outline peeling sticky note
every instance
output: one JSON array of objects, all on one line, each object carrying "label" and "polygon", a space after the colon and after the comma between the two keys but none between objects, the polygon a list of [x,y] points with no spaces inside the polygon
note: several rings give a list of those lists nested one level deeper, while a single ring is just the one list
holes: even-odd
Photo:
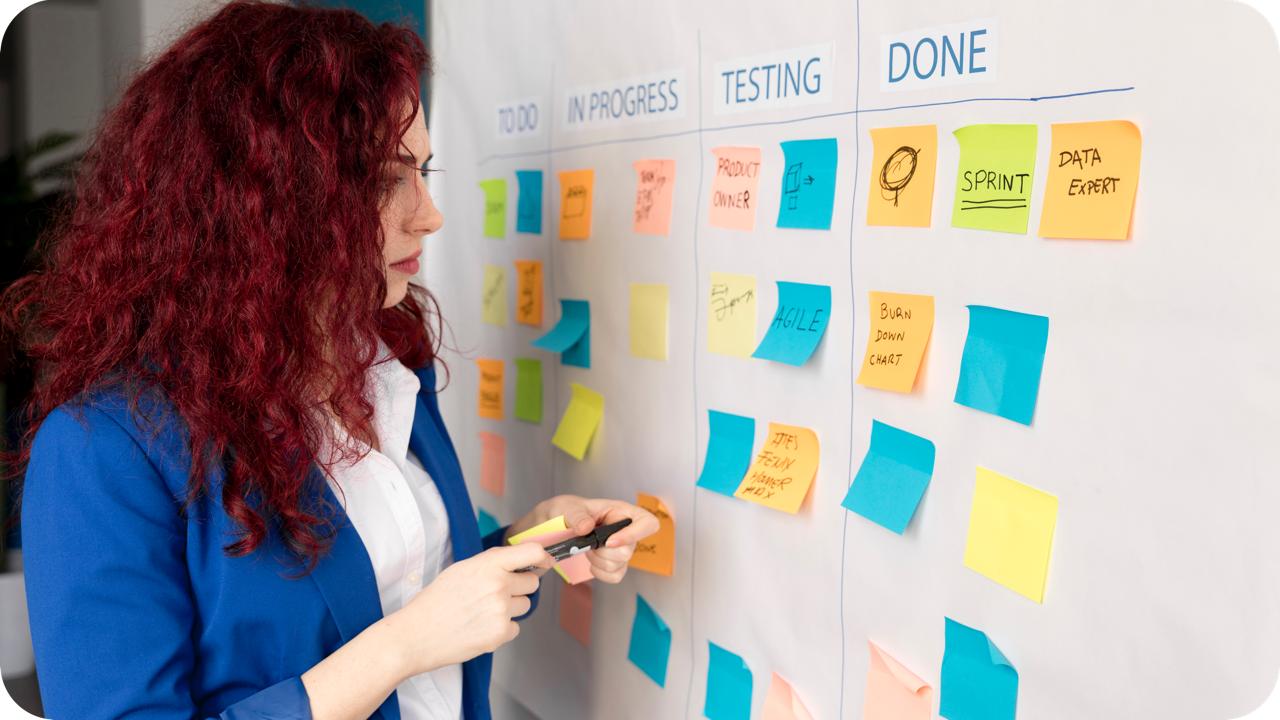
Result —
[{"label": "peeling sticky note", "polygon": [[637,185],[634,218],[634,232],[642,234],[665,236],[669,234],[675,175],[675,161],[671,159],[647,159],[634,162],[634,167],[637,174]]},{"label": "peeling sticky note", "polygon": [[776,226],[780,228],[794,228],[830,230],[835,190],[838,149],[838,144],[835,138],[781,141],[785,164]]},{"label": "peeling sticky note", "polygon": [[1037,602],[1042,603],[1050,559],[1058,507],[1057,497],[1012,479],[986,468],[978,467],[969,523],[964,559],[965,566]]},{"label": "peeling sticky note", "polygon": [[659,531],[637,542],[635,550],[628,565],[639,570],[669,577],[673,574],[675,555],[675,524],[670,512],[659,497],[637,492],[637,505],[651,512],[659,520]]},{"label": "peeling sticky note", "polygon": [[1051,149],[1039,235],[1048,238],[1066,238],[1123,240],[1129,238],[1132,214],[1140,170],[1141,134],[1136,125],[1127,120],[1052,124]]},{"label": "peeling sticky note", "polygon": [[593,589],[591,583],[569,584],[561,590],[559,608],[559,625],[572,637],[585,647],[590,646],[590,640],[593,611]]},{"label": "peeling sticky note", "polygon": [[486,263],[482,289],[482,322],[505,327],[507,323],[507,287],[505,270],[500,266]]},{"label": "peeling sticky note", "polygon": [[713,410],[709,410],[709,437],[703,468],[696,485],[727,496],[733,496],[746,474],[751,464],[755,425],[753,418]]},{"label": "peeling sticky note", "polygon": [[517,374],[516,383],[516,395],[514,415],[517,419],[534,423],[541,423],[543,412],[543,398],[542,365],[541,360],[530,358],[515,358]]},{"label": "peeling sticky note", "polygon": [[483,538],[496,531],[501,527],[495,517],[482,508],[479,508],[477,515],[477,519],[480,535]]},{"label": "peeling sticky note", "polygon": [[953,227],[1025,234],[1027,230],[1037,144],[1037,126],[1032,124],[986,124],[961,127],[954,132],[961,148],[952,218]]},{"label": "peeling sticky note", "polygon": [[[534,527],[508,538],[508,543],[514,545],[527,541],[536,542],[545,547],[577,535],[568,527],[563,516],[557,516]],[[581,583],[592,579],[590,563],[586,554],[582,553],[570,557],[555,564],[553,568],[565,581],[571,584]]]},{"label": "peeling sticky note", "polygon": [[559,239],[585,240],[589,238],[591,232],[594,174],[592,168],[559,172],[561,194],[561,205]]},{"label": "peeling sticky note", "polygon": [[830,318],[831,298],[830,286],[777,281],[778,295],[778,306],[766,334],[751,357],[772,360],[796,366],[803,365],[816,349],[822,338]]},{"label": "peeling sticky note", "polygon": [[543,172],[539,170],[515,170],[518,190],[516,230],[520,233],[541,234],[542,228]]},{"label": "peeling sticky note", "polygon": [[775,423],[770,423],[764,444],[734,495],[739,498],[793,514],[799,510],[816,475],[819,459],[819,442],[816,434],[812,429]]},{"label": "peeling sticky note", "polygon": [[481,418],[502,419],[503,415],[503,388],[504,364],[502,360],[494,359],[476,359],[479,372],[478,395],[478,413]]},{"label": "peeling sticky note", "polygon": [[879,128],[870,131],[874,148],[868,197],[867,225],[878,226],[930,227],[931,221],[938,148],[937,129],[935,125]]},{"label": "peeling sticky note", "polygon": [[930,440],[879,421],[873,421],[869,448],[842,504],[846,508],[898,534],[902,534],[908,525],[931,479],[935,460],[935,446]]},{"label": "peeling sticky note", "polygon": [[628,652],[628,660],[660,687],[664,687],[671,642],[671,631],[667,624],[641,595],[636,594],[636,610],[633,622]]},{"label": "peeling sticky note", "polygon": [[758,194],[757,190],[761,163],[761,151],[759,147],[739,147],[725,146],[711,149],[715,159],[715,170],[711,188],[709,221],[712,226],[737,230],[750,231],[754,229]]},{"label": "peeling sticky note", "polygon": [[773,672],[770,687],[766,696],[760,720],[812,720],[812,716],[805,707],[792,687],[781,675]]},{"label": "peeling sticky note", "polygon": [[1049,319],[1044,316],[1023,313],[983,306],[969,305],[970,320],[954,402],[1030,426],[1036,407],[1049,329]]},{"label": "peeling sticky note", "polygon": [[710,720],[749,720],[753,680],[751,671],[740,656],[709,641],[709,659],[703,715]]},{"label": "peeling sticky note", "polygon": [[562,364],[586,368],[590,368],[590,317],[589,304],[587,300],[561,299],[562,314],[560,320],[555,327],[532,343],[535,347],[561,353]]},{"label": "peeling sticky note", "polygon": [[543,304],[542,262],[535,260],[516,260],[516,322],[537,327],[542,326]]},{"label": "peeling sticky note", "polygon": [[1018,683],[1018,672],[985,633],[946,617],[945,648],[941,674],[940,716],[949,720],[1015,720]]},{"label": "peeling sticky note", "polygon": [[582,460],[602,419],[604,411],[604,396],[578,383],[571,383],[572,395],[570,402],[553,436],[552,443],[577,460]]},{"label": "peeling sticky note", "polygon": [[504,437],[495,433],[480,430],[479,435],[481,443],[481,465],[480,482],[481,488],[493,495],[501,497],[505,494],[506,457],[506,442]]},{"label": "peeling sticky note", "polygon": [[483,231],[484,237],[497,238],[503,238],[505,234],[507,184],[505,179],[487,179],[478,182],[485,196]]},{"label": "peeling sticky note", "polygon": [[932,688],[886,652],[873,643],[868,641],[870,661],[866,683],[862,720],[930,720],[932,709]]},{"label": "peeling sticky note", "polygon": [[756,347],[756,325],[757,319],[756,280],[754,276],[712,272],[710,276],[710,296],[708,312],[708,348],[710,352],[749,358]]},{"label": "peeling sticky note", "polygon": [[667,284],[654,284],[630,283],[630,349],[633,356],[657,360],[666,360],[668,356],[668,336],[669,290]]},{"label": "peeling sticky note", "polygon": [[929,341],[934,321],[934,298],[930,296],[871,291],[868,304],[870,319],[867,346],[857,382],[865,386],[906,393],[913,390]]}]

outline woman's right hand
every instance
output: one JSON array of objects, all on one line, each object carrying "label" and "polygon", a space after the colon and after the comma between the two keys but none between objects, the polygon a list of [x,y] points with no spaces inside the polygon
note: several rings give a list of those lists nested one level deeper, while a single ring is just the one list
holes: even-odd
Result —
[{"label": "woman's right hand", "polygon": [[401,647],[406,677],[468,660],[486,652],[491,652],[518,636],[519,626],[511,619],[527,613],[532,603],[527,596],[538,588],[540,572],[515,572],[525,567],[550,568],[553,563],[551,556],[538,543],[526,542],[515,546],[494,548],[449,566],[404,607],[386,619]]}]

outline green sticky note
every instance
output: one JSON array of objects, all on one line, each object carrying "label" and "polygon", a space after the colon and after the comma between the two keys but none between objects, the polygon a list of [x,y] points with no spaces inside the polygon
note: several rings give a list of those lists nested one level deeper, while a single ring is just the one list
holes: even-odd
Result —
[{"label": "green sticky note", "polygon": [[485,196],[483,233],[485,237],[500,238],[505,237],[507,184],[505,179],[488,179],[478,182]]},{"label": "green sticky note", "polygon": [[986,124],[961,127],[954,132],[960,147],[960,156],[952,218],[952,227],[1025,234],[1027,230],[1037,145],[1037,127],[1032,124]]},{"label": "green sticky note", "polygon": [[484,270],[484,276],[482,286],[482,320],[486,323],[505,327],[507,323],[507,309],[508,301],[505,269],[501,266],[490,264],[486,264]]},{"label": "green sticky note", "polygon": [[603,417],[605,400],[603,395],[577,383],[571,383],[572,398],[553,436],[552,443],[577,460],[582,461]]},{"label": "green sticky note", "polygon": [[534,423],[540,423],[542,419],[543,408],[542,391],[542,364],[539,359],[525,358],[515,358],[517,370],[515,418]]}]

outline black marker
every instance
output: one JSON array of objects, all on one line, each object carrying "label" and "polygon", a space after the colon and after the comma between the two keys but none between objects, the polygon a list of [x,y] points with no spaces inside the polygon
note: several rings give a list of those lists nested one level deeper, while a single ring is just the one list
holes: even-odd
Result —
[{"label": "black marker", "polygon": [[[600,526],[585,535],[567,539],[551,545],[545,548],[555,561],[559,562],[581,553],[604,546],[609,537],[632,523],[630,517],[617,522]],[[529,566],[516,571],[523,572],[532,571],[535,567]]]}]

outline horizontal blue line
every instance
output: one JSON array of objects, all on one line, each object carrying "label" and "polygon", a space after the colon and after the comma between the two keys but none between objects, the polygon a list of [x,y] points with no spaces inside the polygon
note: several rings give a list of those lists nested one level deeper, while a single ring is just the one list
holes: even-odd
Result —
[{"label": "horizontal blue line", "polygon": [[815,120],[863,114],[973,103],[994,102],[1035,102],[1066,99],[1093,95],[1128,92],[1133,91],[1135,86],[1128,86],[1031,97],[982,97],[872,108],[864,108],[813,115],[783,120],[768,121],[711,127],[644,136],[621,138],[542,149],[534,151],[491,154],[481,159],[478,164],[484,164],[494,160],[538,156],[602,146],[672,138],[698,134],[747,128],[792,124]]}]

